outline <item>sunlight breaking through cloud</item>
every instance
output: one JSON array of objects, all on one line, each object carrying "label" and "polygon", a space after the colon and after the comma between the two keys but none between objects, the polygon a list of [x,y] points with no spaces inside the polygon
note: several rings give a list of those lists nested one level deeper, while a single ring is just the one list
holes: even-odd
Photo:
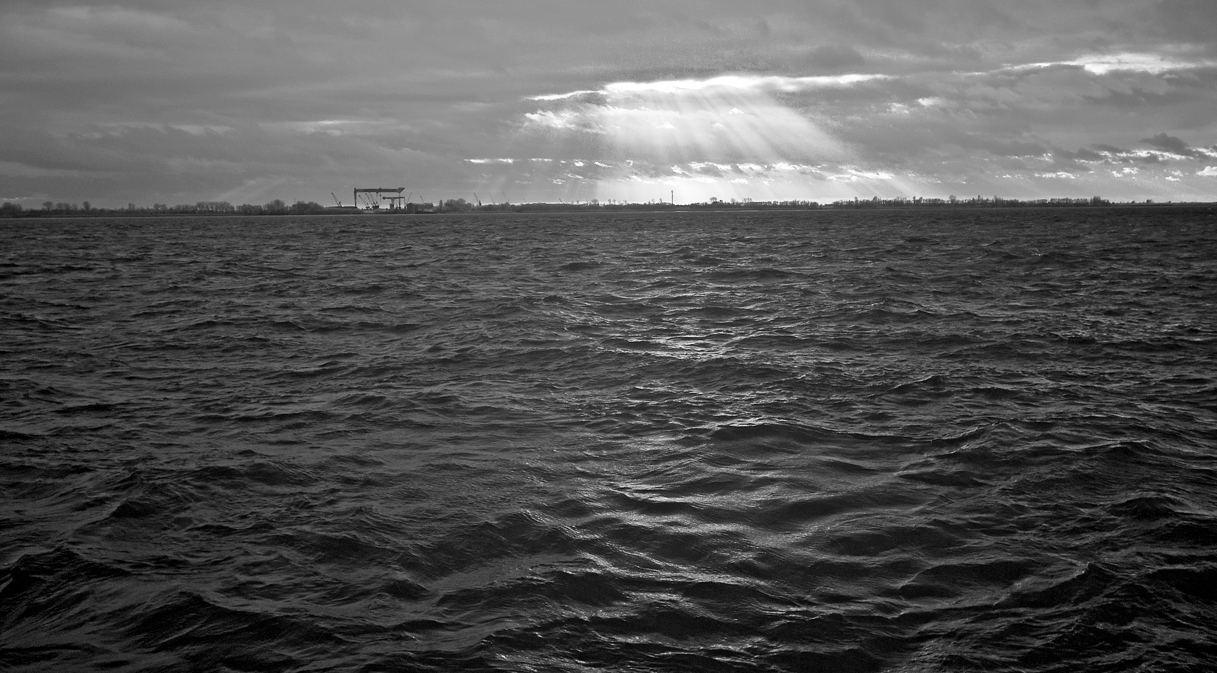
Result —
[{"label": "sunlight breaking through cloud", "polygon": [[[524,115],[524,128],[552,134],[583,134],[592,138],[601,155],[593,162],[602,169],[594,189],[600,197],[631,200],[658,193],[658,185],[680,189],[686,201],[719,198],[812,198],[814,182],[823,189],[829,181],[892,180],[891,172],[861,168],[834,168],[858,161],[851,150],[809,117],[781,101],[782,94],[811,92],[829,87],[847,87],[887,77],[879,75],[851,74],[835,76],[801,77],[726,75],[713,78],[611,83],[600,89],[534,96],[528,99],[550,105]],[[821,168],[822,163],[835,165],[830,171]]]},{"label": "sunlight breaking through cloud", "polygon": [[251,3],[113,0],[100,2],[0,2],[0,98],[10,102],[0,120],[0,196],[22,195],[24,208],[71,198],[114,207],[136,202],[295,198],[324,202],[358,184],[406,184],[410,190],[498,201],[624,199],[780,198],[818,200],[981,193],[1022,198],[1057,196],[1213,200],[1217,187],[1210,168],[1217,155],[1217,35],[1209,0],[1114,0],[1107,2],[876,2],[662,3],[481,3],[473,15],[463,3],[335,5],[320,4],[303,13],[284,0]]},{"label": "sunlight breaking through cloud", "polygon": [[553,101],[569,99],[592,94],[608,95],[647,92],[675,93],[711,89],[731,89],[747,91],[772,91],[793,92],[833,86],[844,86],[874,80],[888,79],[887,75],[875,74],[845,74],[847,75],[794,77],[778,76],[728,75],[699,80],[695,79],[669,80],[646,82],[620,82],[610,83],[600,90],[581,90],[564,93],[533,96],[527,99],[537,101]]},{"label": "sunlight breaking through cloud", "polygon": [[1033,63],[1011,67],[1010,70],[1030,70],[1060,66],[1071,66],[1080,67],[1095,75],[1104,75],[1116,72],[1139,72],[1157,75],[1165,72],[1215,66],[1217,62],[1209,60],[1189,62],[1153,53],[1138,53],[1127,52],[1114,54],[1088,54],[1071,60]]}]

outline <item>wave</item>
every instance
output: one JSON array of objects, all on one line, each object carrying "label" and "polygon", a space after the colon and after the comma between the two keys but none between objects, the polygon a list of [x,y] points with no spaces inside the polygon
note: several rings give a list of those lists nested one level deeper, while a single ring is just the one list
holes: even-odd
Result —
[{"label": "wave", "polygon": [[615,214],[454,216],[437,219],[127,220],[100,227],[69,220],[0,230],[0,445],[0,532],[0,668],[7,670],[629,670],[648,671],[1205,669],[1214,652],[1209,628],[1217,569],[1217,465],[1211,453],[1216,332],[1202,309],[1217,292],[1217,240],[1207,212],[1183,208],[1130,210]]}]

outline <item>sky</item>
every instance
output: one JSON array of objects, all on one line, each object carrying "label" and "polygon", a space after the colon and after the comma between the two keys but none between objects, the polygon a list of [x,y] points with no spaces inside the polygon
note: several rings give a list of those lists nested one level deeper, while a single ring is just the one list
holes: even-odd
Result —
[{"label": "sky", "polygon": [[786,200],[971,196],[1015,198],[1087,197],[1217,201],[1217,8],[1212,0],[649,0],[445,0],[409,2],[382,0],[116,0],[104,3],[0,0],[0,198],[33,208],[51,200],[109,207],[222,201],[257,204],[275,200],[350,204],[352,187],[403,187],[412,201],[464,198],[470,202]]}]

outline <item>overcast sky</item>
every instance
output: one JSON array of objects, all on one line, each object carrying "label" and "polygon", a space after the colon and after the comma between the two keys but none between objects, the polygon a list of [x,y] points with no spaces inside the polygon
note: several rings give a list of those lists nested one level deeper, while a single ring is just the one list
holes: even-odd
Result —
[{"label": "overcast sky", "polygon": [[1213,0],[717,0],[704,1],[448,0],[430,2],[273,0],[114,0],[104,3],[0,0],[0,197],[34,208],[47,200],[113,206],[224,200],[235,204],[306,200],[332,204],[331,191],[349,205],[352,187],[405,187],[414,200],[480,196],[482,201],[632,200],[793,199],[995,195],[1019,198],[1099,195],[1116,200],[1217,200],[1217,6]]}]

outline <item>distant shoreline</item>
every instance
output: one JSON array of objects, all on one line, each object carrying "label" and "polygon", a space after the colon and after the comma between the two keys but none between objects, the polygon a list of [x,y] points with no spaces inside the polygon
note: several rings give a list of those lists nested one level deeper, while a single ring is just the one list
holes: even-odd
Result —
[{"label": "distant shoreline", "polygon": [[438,216],[482,214],[606,213],[619,212],[688,213],[711,212],[829,212],[874,210],[923,212],[930,211],[1061,210],[1092,209],[1101,210],[1146,209],[1217,208],[1217,202],[1111,203],[1044,203],[1006,200],[999,201],[919,204],[862,201],[851,203],[794,205],[787,203],[764,203],[660,204],[567,204],[533,203],[487,206],[422,213],[409,213],[401,209],[353,212],[349,209],[338,209],[302,212],[254,213],[226,212],[156,211],[149,209],[99,209],[70,211],[50,210],[9,210],[0,214],[0,219],[77,219],[171,217],[246,218],[318,216],[375,217],[386,216],[418,218],[430,218]]}]

